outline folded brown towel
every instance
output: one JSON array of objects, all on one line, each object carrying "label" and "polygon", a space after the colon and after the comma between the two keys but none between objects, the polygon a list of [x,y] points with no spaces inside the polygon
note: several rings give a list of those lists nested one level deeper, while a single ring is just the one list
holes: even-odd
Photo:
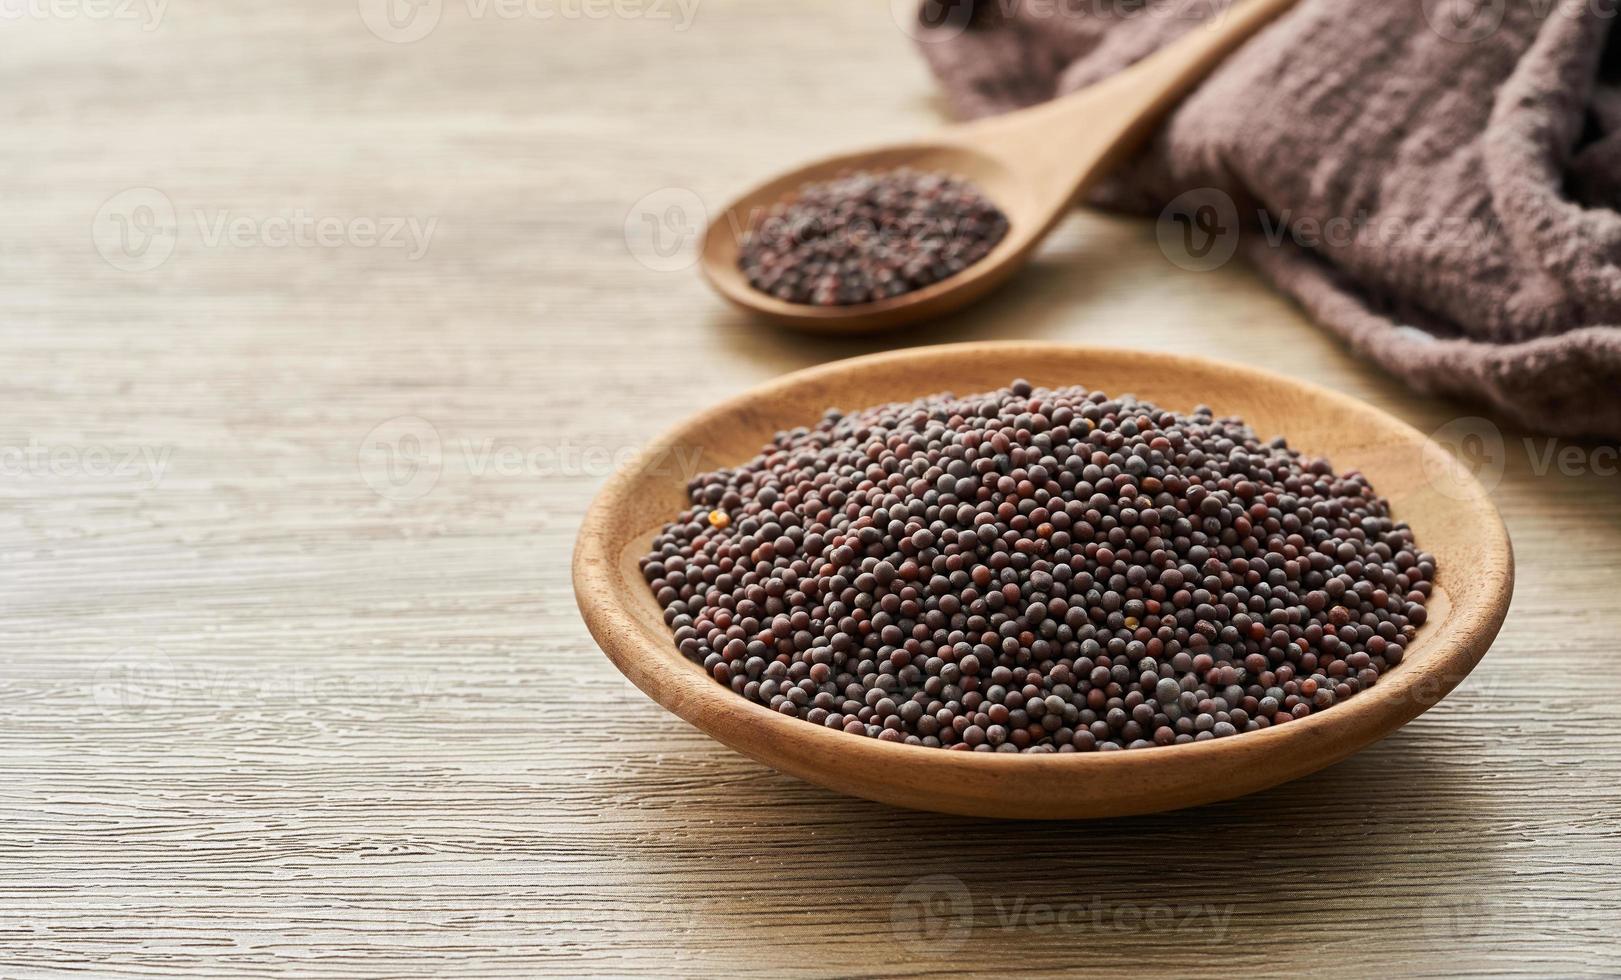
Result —
[{"label": "folded brown towel", "polygon": [[[1244,46],[1180,106],[1144,154],[1097,194],[1096,203],[1159,214],[1175,198],[1200,187],[1241,217],[1238,246],[1272,282],[1360,352],[1417,388],[1486,401],[1527,427],[1572,435],[1621,436],[1621,78],[1621,51],[1605,47],[1617,0],[1306,0]],[[1120,69],[1229,6],[1226,0],[927,0],[915,35],[960,115],[978,116],[1026,106],[1089,84]]]}]

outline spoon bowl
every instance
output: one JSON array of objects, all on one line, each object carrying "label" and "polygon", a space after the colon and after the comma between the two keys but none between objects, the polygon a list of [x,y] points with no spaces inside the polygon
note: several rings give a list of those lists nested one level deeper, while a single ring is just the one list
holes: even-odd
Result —
[{"label": "spoon bowl", "polygon": [[[821,333],[858,333],[887,328],[940,315],[985,295],[1017,271],[1021,257],[1040,240],[1036,234],[1042,202],[1019,173],[994,156],[970,147],[942,141],[845,154],[815,162],[776,178],[738,198],[706,230],[701,253],[701,269],[712,286],[728,300],[790,327]],[[787,302],[754,289],[738,266],[743,236],[773,206],[805,184],[825,181],[859,170],[883,171],[905,167],[926,171],[946,172],[969,179],[1010,218],[1008,233],[984,258],[959,274],[916,291],[874,302],[839,306],[820,306]]]},{"label": "spoon bowl", "polygon": [[[1129,68],[1095,85],[1032,108],[948,128],[923,140],[839,155],[804,166],[760,185],[726,207],[706,231],[699,261],[704,276],[725,299],[773,322],[813,333],[848,334],[888,329],[940,316],[981,298],[1011,277],[1088,188],[1137,149],[1180,98],[1236,47],[1291,6],[1297,0],[1244,0]],[[970,179],[1009,219],[1009,233],[991,252],[956,274],[924,288],[875,302],[838,306],[789,303],[753,288],[737,265],[743,237],[761,216],[806,184],[824,181],[856,171],[887,171],[900,167],[947,173]]]},{"label": "spoon bowl", "polygon": [[[843,361],[791,374],[729,400],[679,425],[608,482],[589,509],[579,535],[572,568],[577,600],[592,635],[622,673],[655,701],[730,747],[778,770],[844,793],[909,808],[1008,818],[1106,817],[1173,809],[1251,793],[1326,767],[1389,734],[1446,696],[1483,656],[1504,621],[1512,589],[1513,559],[1507,532],[1485,490],[1450,453],[1394,417],[1344,395],[1254,368],[1186,356],[1051,344],[974,343],[915,349]],[[1429,616],[1402,661],[1364,692],[1303,720],[1212,741],[1121,752],[1032,755],[984,754],[883,742],[790,718],[737,695],[680,654],[637,564],[665,523],[688,505],[687,484],[692,475],[749,460],[778,431],[817,422],[829,406],[848,410],[945,391],[965,394],[1002,387],[1018,376],[1040,386],[1082,384],[1116,395],[1129,393],[1180,413],[1200,404],[1243,417],[1263,440],[1281,434],[1297,451],[1329,458],[1337,472],[1361,470],[1438,562]]]}]

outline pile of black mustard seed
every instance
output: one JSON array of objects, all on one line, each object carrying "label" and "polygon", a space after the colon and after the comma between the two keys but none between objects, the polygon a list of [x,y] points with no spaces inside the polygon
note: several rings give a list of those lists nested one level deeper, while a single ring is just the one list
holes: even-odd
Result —
[{"label": "pile of black mustard seed", "polygon": [[739,266],[753,288],[791,303],[827,306],[860,304],[909,293],[954,275],[986,256],[1008,232],[1008,218],[969,181],[948,174],[903,168],[879,172],[857,172],[828,181],[805,185],[754,224],[741,241]]},{"label": "pile of black mustard seed", "polygon": [[745,698],[815,724],[879,739],[962,750],[1058,752],[1144,748],[1225,737],[1296,720],[1352,697],[1397,663],[1424,620],[1436,564],[1359,473],[1341,474],[1202,406],[1187,416],[1078,387],[1039,390],[1019,380],[1006,389],[960,398],[945,394],[826,417],[817,426],[780,433],[754,460],[692,481],[692,506],[658,536],[641,565],[681,652]]}]

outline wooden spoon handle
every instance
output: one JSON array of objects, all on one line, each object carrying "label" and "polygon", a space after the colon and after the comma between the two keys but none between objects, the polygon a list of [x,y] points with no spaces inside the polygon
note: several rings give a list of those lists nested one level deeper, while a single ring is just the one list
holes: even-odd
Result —
[{"label": "wooden spoon handle", "polygon": [[1296,0],[1241,0],[1213,19],[1117,74],[1073,94],[1023,110],[959,126],[947,131],[950,142],[972,147],[994,147],[998,155],[1022,160],[1021,169],[1038,182],[1037,193],[1052,193],[1066,211],[1091,183],[1136,151],[1161,122],[1166,114],[1234,49],[1295,4]]}]

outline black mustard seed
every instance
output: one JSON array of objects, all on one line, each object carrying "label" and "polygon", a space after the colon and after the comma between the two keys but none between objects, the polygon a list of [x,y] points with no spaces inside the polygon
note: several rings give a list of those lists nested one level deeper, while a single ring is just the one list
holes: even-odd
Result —
[{"label": "black mustard seed", "polygon": [[1423,619],[1436,565],[1359,473],[1342,474],[1203,406],[1185,415],[1078,387],[1039,389],[1019,380],[1001,390],[959,398],[948,393],[826,417],[816,426],[779,433],[753,460],[691,481],[691,506],[658,536],[640,565],[682,652],[743,697],[814,724],[882,740],[971,752],[1061,752],[1150,748],[1227,737],[1300,719],[1352,697],[1401,660]]},{"label": "black mustard seed", "polygon": [[739,267],[753,288],[791,303],[827,306],[860,304],[909,293],[955,275],[986,256],[1008,233],[1008,218],[969,181],[948,174],[903,168],[877,172],[858,171],[829,181],[806,184],[754,223],[741,242]]}]

